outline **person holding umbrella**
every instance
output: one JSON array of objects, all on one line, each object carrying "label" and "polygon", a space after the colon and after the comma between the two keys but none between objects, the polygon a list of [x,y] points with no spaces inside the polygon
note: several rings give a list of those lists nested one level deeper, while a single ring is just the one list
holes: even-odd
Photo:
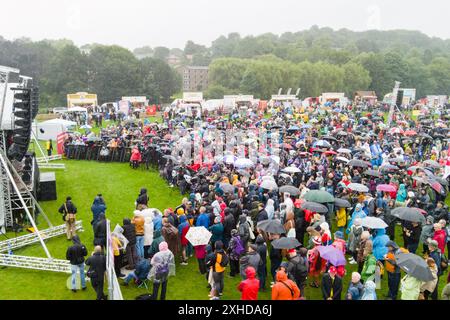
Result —
[{"label": "person holding umbrella", "polygon": [[394,241],[388,241],[386,244],[388,251],[384,258],[385,262],[385,269],[387,273],[388,279],[388,295],[387,299],[396,300],[399,288],[401,277],[401,271],[397,264],[394,256],[400,252],[407,252],[407,250],[399,247]]},{"label": "person holding umbrella", "polygon": [[320,236],[315,236],[313,239],[313,243],[314,247],[308,251],[307,257],[308,255],[309,269],[309,274],[313,280],[310,286],[314,288],[319,288],[318,280],[321,273],[325,271],[326,264],[325,260],[321,258],[320,253],[318,249],[322,244]]},{"label": "person holding umbrella", "polygon": [[278,269],[281,264],[283,258],[282,255],[282,249],[276,249],[274,246],[273,242],[278,239],[280,239],[280,234],[272,234],[270,235],[271,241],[271,247],[269,255],[270,261],[270,267],[273,280],[272,284],[276,282],[277,275],[276,270]]},{"label": "person holding umbrella", "polygon": [[[426,259],[427,264],[433,276],[433,279],[429,281],[423,283],[420,289],[420,293],[419,298],[421,300],[427,300],[434,291],[437,293],[438,281],[439,280],[438,275],[438,268],[433,258],[430,257]],[[437,300],[437,294],[435,298],[432,297],[432,300]]]},{"label": "person holding umbrella", "polygon": [[401,280],[400,286],[401,296],[401,300],[418,300],[422,283],[420,280],[408,274],[406,274]]},{"label": "person holding umbrella", "polygon": [[418,247],[422,228],[418,222],[411,222],[411,224],[405,224],[404,228],[403,229],[406,241],[406,246],[409,252],[414,253],[416,252]]}]

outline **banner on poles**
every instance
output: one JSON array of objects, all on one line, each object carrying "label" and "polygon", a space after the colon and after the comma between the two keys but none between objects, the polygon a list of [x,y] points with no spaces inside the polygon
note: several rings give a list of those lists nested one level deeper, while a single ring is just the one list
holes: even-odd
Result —
[{"label": "banner on poles", "polygon": [[64,141],[68,138],[68,134],[65,132],[63,132],[57,135],[57,152],[60,156],[61,155],[64,153]]}]

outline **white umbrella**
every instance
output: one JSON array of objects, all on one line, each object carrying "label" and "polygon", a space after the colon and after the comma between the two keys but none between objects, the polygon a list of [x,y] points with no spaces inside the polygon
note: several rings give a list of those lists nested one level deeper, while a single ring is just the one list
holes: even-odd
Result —
[{"label": "white umbrella", "polygon": [[86,124],[81,126],[80,125],[80,129],[92,129],[92,126]]},{"label": "white umbrella", "polygon": [[383,229],[388,227],[388,225],[382,219],[375,217],[366,217],[362,219],[362,226],[365,227],[372,229]]},{"label": "white umbrella", "polygon": [[185,237],[193,246],[206,245],[208,244],[210,239],[212,235],[212,233],[208,231],[205,227],[201,226],[203,227],[190,227]]},{"label": "white umbrella", "polygon": [[298,168],[293,166],[288,166],[290,167],[287,167],[281,170],[284,172],[291,173],[297,173],[302,171]]},{"label": "white umbrella", "polygon": [[261,179],[262,181],[269,180],[275,181],[275,178],[273,176],[267,175],[265,177],[264,175]]},{"label": "white umbrella", "polygon": [[234,162],[238,159],[234,156],[230,155],[227,155],[223,157],[223,161],[227,164],[234,164]]},{"label": "white umbrella", "polygon": [[269,190],[274,190],[278,189],[278,186],[275,181],[273,181],[269,179],[262,181],[262,183],[260,185],[261,188]]},{"label": "white umbrella", "polygon": [[351,183],[346,187],[349,189],[353,191],[361,192],[365,193],[369,191],[369,188],[366,186],[362,184],[358,183]]},{"label": "white umbrella", "polygon": [[274,162],[277,164],[281,163],[280,162],[280,157],[275,155],[271,155],[270,157],[273,161]]},{"label": "white umbrella", "polygon": [[236,160],[234,164],[236,168],[249,168],[254,166],[254,164],[252,160],[245,158],[240,158]]},{"label": "white umbrella", "polygon": [[343,148],[341,148],[336,151],[339,153],[351,154],[351,150],[349,149]]},{"label": "white umbrella", "polygon": [[347,163],[350,161],[350,160],[344,157],[336,157],[336,160],[341,161]]}]

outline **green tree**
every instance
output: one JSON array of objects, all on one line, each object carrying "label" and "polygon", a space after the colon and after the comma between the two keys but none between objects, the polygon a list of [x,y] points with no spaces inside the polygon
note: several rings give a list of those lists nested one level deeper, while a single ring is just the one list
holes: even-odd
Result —
[{"label": "green tree", "polygon": [[117,101],[123,96],[133,96],[137,94],[141,88],[142,80],[139,61],[129,50],[118,46],[95,46],[89,55],[90,71],[92,81],[90,84],[90,89],[99,95],[99,100],[103,102]]},{"label": "green tree", "polygon": [[371,83],[371,79],[368,71],[364,67],[359,64],[354,63],[350,62],[342,66],[344,74],[343,83],[343,89],[345,92],[347,97],[352,97],[355,91],[360,90],[368,90]]},{"label": "green tree", "polygon": [[170,51],[169,49],[165,47],[159,46],[160,47],[155,47],[154,50],[153,58],[158,59],[165,61],[166,61],[170,53]]}]

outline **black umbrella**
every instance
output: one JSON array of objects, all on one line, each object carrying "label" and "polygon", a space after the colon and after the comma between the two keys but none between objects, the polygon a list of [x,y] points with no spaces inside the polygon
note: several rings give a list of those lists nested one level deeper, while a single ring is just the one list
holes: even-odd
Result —
[{"label": "black umbrella", "polygon": [[336,207],[344,208],[348,208],[352,207],[352,206],[350,202],[344,199],[339,198],[335,198],[335,200],[334,202]]},{"label": "black umbrella", "polygon": [[432,140],[433,138],[429,135],[425,133],[420,133],[417,135],[425,139],[429,139]]},{"label": "black umbrella", "polygon": [[398,266],[407,273],[411,276],[417,279],[425,282],[433,280],[434,278],[425,260],[417,255],[412,253],[405,253],[401,252],[395,255],[395,261]]},{"label": "black umbrella", "polygon": [[367,162],[360,160],[353,159],[348,162],[347,165],[351,167],[360,167],[365,168],[369,167],[369,164]]},{"label": "black umbrella", "polygon": [[299,189],[293,186],[289,185],[286,185],[279,188],[279,190],[280,193],[288,193],[292,196],[298,196],[300,193]]},{"label": "black umbrella", "polygon": [[331,136],[322,136],[321,139],[326,140],[333,141],[337,141],[337,139]]},{"label": "black umbrella", "polygon": [[296,238],[285,237],[282,237],[282,238],[274,240],[273,240],[272,244],[273,248],[278,249],[293,249],[298,247],[302,245],[301,244]]},{"label": "black umbrella", "polygon": [[266,220],[262,221],[257,224],[257,229],[263,230],[264,231],[268,233],[281,234],[287,233],[284,227],[279,220],[275,219],[269,219],[271,220]]},{"label": "black umbrella", "polygon": [[319,203],[313,202],[304,202],[301,206],[302,209],[311,210],[309,211],[320,213],[327,213],[329,208]]},{"label": "black umbrella", "polygon": [[400,207],[393,209],[391,212],[392,215],[398,217],[399,219],[408,221],[412,222],[416,222],[420,223],[425,224],[425,218],[421,211],[421,209],[412,207]]}]

